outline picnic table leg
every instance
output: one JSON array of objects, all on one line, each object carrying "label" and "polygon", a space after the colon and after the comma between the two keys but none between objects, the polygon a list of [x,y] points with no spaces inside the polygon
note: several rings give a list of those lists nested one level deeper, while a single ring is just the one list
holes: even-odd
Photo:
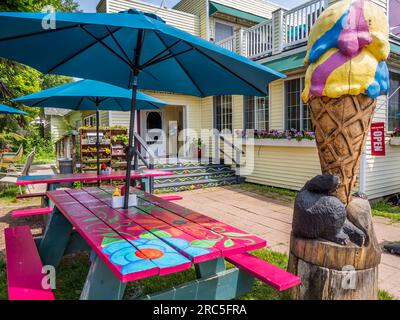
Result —
[{"label": "picnic table leg", "polygon": [[98,257],[99,256],[92,251],[91,258],[91,266],[83,289],[79,300],[122,300],[125,291],[126,285],[120,281],[103,261]]},{"label": "picnic table leg", "polygon": [[245,294],[251,291],[255,280],[253,276],[237,268],[226,270],[223,257],[217,259],[201,263],[195,266],[196,270],[197,280],[184,284],[162,292],[144,296],[142,299],[147,300],[223,300],[232,299]]},{"label": "picnic table leg", "polygon": [[53,211],[48,221],[44,235],[38,249],[40,254],[43,265],[51,265],[57,268],[63,256],[69,242],[73,227],[70,223],[56,207],[54,207]]},{"label": "picnic table leg", "polygon": [[195,265],[196,275],[198,279],[210,276],[222,271],[226,270],[224,260],[223,258],[219,258],[217,259],[216,259],[201,263]]}]

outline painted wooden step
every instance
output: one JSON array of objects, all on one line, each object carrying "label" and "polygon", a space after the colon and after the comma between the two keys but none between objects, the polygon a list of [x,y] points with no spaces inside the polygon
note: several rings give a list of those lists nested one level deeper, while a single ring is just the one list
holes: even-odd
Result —
[{"label": "painted wooden step", "polygon": [[177,186],[189,186],[194,185],[209,184],[228,183],[237,183],[237,181],[236,177],[229,177],[231,178],[213,179],[207,179],[196,181],[187,181],[179,183],[178,182],[170,183],[157,184],[155,187],[156,189],[172,187]]},{"label": "painted wooden step", "polygon": [[186,166],[182,166],[164,167],[160,168],[157,170],[166,171],[183,171],[204,170],[204,171],[211,170],[218,170],[231,169],[231,167],[226,165],[218,164],[211,164],[209,165],[204,165]]},{"label": "painted wooden step", "polygon": [[7,266],[8,294],[9,300],[56,300],[51,289],[44,289],[42,285],[44,274],[42,274],[42,263],[36,246],[30,230],[29,226],[22,226],[18,227],[5,229],[6,256]]},{"label": "painted wooden step", "polygon": [[236,176],[234,171],[225,171],[227,172],[215,173],[211,173],[185,174],[169,176],[170,177],[155,178],[154,181],[156,185],[166,183],[179,183],[187,181],[192,181],[194,182],[204,180],[208,180],[212,179],[216,180],[225,178],[236,177]]}]

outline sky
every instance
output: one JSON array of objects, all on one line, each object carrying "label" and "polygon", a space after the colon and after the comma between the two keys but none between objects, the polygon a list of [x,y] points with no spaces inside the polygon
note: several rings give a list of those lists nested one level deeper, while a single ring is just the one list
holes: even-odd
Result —
[{"label": "sky", "polygon": [[[96,10],[96,6],[99,1],[100,0],[77,0],[80,4],[82,10],[86,12],[95,12]],[[272,2],[283,5],[284,6],[290,8],[297,6],[308,1],[309,0],[273,0]],[[164,2],[164,6],[171,7],[176,4],[180,0],[141,0],[142,2],[146,2],[151,3],[156,5],[160,5],[163,1]]]}]

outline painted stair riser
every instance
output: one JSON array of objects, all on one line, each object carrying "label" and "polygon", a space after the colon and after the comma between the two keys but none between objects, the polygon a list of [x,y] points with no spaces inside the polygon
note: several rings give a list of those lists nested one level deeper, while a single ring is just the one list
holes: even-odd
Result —
[{"label": "painted stair riser", "polygon": [[235,177],[235,175],[231,173],[227,173],[225,174],[208,175],[192,176],[191,175],[176,177],[175,179],[172,175],[172,177],[167,179],[156,179],[154,180],[155,184],[155,186],[162,184],[179,183],[191,181],[196,182],[204,180],[214,179],[212,180],[218,179],[231,178]]},{"label": "painted stair riser", "polygon": [[[155,193],[164,193],[179,192],[209,188],[223,186],[233,185],[237,184],[236,179],[236,177],[234,180],[226,181],[223,180],[218,182],[202,183],[201,184],[197,183],[188,185],[177,186],[163,187],[155,187]],[[242,182],[245,179],[241,179]]]}]

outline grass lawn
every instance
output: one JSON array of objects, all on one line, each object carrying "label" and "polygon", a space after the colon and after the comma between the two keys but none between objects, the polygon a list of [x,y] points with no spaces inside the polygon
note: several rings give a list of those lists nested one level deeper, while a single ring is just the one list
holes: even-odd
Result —
[{"label": "grass lawn", "polygon": [[392,205],[386,201],[381,201],[372,205],[372,212],[374,216],[379,216],[391,219],[394,222],[400,222],[400,206],[396,206]]},{"label": "grass lawn", "polygon": [[285,201],[289,202],[294,201],[295,197],[297,196],[298,192],[296,191],[280,188],[273,187],[269,186],[250,183],[245,182],[239,185],[239,188],[243,190],[253,192],[257,194],[271,198]]},{"label": "grass lawn", "polygon": [[[0,197],[1,201],[3,201],[7,203],[15,203],[17,202],[16,195],[20,193],[19,188],[16,186],[10,186],[0,190]],[[22,187],[22,192],[24,192],[24,187]]]}]

